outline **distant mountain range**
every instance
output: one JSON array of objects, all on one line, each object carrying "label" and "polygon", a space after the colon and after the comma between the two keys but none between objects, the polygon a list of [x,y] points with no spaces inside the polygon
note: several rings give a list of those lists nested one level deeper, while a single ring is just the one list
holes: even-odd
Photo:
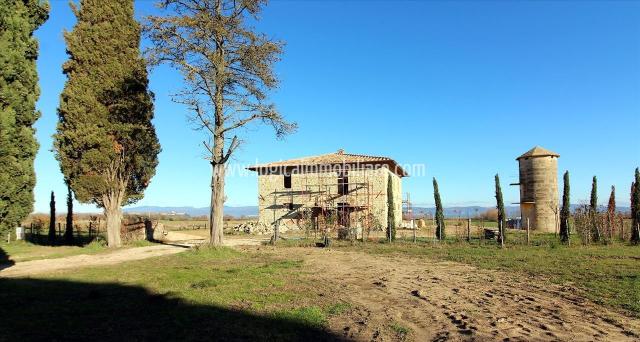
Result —
[{"label": "distant mountain range", "polygon": [[[147,214],[146,213],[183,215],[194,216],[201,216],[208,215],[209,211],[209,207],[195,208],[197,207],[171,207],[149,206],[143,206],[139,207],[127,208],[123,209],[127,213]],[[472,217],[495,207],[471,206],[459,206],[457,207],[446,207],[444,210],[445,217]],[[245,216],[258,216],[258,206],[241,206],[237,207],[231,206],[224,206],[224,214],[236,217]],[[434,207],[414,207],[413,212],[415,216],[427,214],[432,215],[436,212]],[[516,217],[520,216],[520,210],[519,206],[505,206],[507,217]],[[617,207],[618,212],[630,212],[630,207]],[[571,208],[573,212],[580,205],[572,204]],[[602,205],[600,210],[607,210]]]},{"label": "distant mountain range", "polygon": [[[142,207],[125,208],[123,209],[125,213],[148,214],[146,213],[161,214],[185,215],[192,216],[201,216],[208,215],[210,208],[208,207],[171,207],[149,206],[140,206]],[[241,206],[237,207],[229,206],[224,206],[224,214],[236,217],[245,216],[258,216],[258,206]]]}]

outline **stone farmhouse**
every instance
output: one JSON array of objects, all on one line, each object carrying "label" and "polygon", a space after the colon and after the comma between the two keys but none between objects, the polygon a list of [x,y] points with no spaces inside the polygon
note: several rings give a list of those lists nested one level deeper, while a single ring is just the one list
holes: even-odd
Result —
[{"label": "stone farmhouse", "polygon": [[[329,230],[343,227],[381,229],[387,227],[389,207],[393,209],[396,226],[400,226],[402,219],[402,178],[408,175],[392,158],[345,153],[342,149],[332,153],[251,166],[247,169],[258,172],[258,182],[259,224],[273,227],[277,224],[282,230],[295,229],[310,229]],[[388,196],[388,181],[391,181],[391,196]]]}]

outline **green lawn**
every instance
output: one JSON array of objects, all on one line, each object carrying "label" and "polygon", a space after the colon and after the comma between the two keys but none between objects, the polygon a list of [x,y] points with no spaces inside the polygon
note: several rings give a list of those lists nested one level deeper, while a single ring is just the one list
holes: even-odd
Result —
[{"label": "green lawn", "polygon": [[[526,276],[533,276],[541,280],[561,284],[568,284],[577,287],[587,297],[595,302],[624,310],[635,316],[640,317],[640,246],[633,246],[619,242],[609,245],[596,245],[584,246],[580,244],[577,236],[572,237],[572,246],[561,245],[553,234],[531,234],[530,245],[526,246],[526,240],[521,232],[511,232],[507,235],[506,246],[503,250],[494,241],[474,239],[469,243],[451,238],[442,243],[428,239],[420,239],[415,244],[409,241],[397,241],[391,244],[387,243],[383,240],[365,243],[333,240],[332,248],[379,254],[398,254],[431,259],[441,261],[453,261],[472,265],[480,268],[510,271],[515,271]],[[281,241],[280,246],[308,246],[315,245],[315,241],[307,240]]]},{"label": "green lawn", "polygon": [[114,266],[82,269],[31,279],[0,279],[0,332],[10,340],[68,340],[94,338],[98,340],[197,340],[254,339],[267,340],[336,339],[324,327],[328,318],[345,310],[348,306],[325,295],[326,288],[318,288],[306,278],[301,260],[283,259],[256,253],[244,253],[229,249],[203,249],[170,256],[148,259]]},{"label": "green lawn", "polygon": [[104,252],[108,250],[105,243],[95,241],[83,246],[67,246],[63,245],[57,246],[51,246],[33,243],[25,241],[13,241],[9,243],[5,241],[0,244],[0,253],[5,254],[0,261],[0,264],[14,262],[19,262],[42,259],[57,258],[81,254],[94,254]]}]

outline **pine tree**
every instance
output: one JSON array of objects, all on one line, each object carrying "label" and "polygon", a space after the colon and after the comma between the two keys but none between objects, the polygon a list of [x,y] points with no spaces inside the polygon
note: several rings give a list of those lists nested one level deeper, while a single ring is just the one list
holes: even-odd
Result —
[{"label": "pine tree", "polygon": [[565,243],[569,241],[570,233],[569,221],[570,217],[570,190],[569,171],[565,171],[563,179],[564,181],[564,185],[562,201],[562,207],[560,213],[560,235],[561,241]]},{"label": "pine tree", "polygon": [[67,205],[66,224],[65,233],[64,235],[65,243],[69,244],[73,244],[73,197],[71,187],[67,186],[68,190],[67,199]]},{"label": "pine tree", "polygon": [[443,209],[439,192],[438,184],[434,176],[433,180],[434,196],[436,210],[435,214],[436,226],[436,232],[435,232],[437,240],[443,240],[446,235],[445,230],[445,226]]},{"label": "pine tree", "polygon": [[55,196],[53,191],[51,192],[50,203],[50,216],[49,223],[48,240],[50,244],[54,244],[56,239],[56,211]]},{"label": "pine tree", "polygon": [[390,242],[396,240],[396,231],[395,206],[393,194],[393,180],[391,175],[389,175],[388,180],[387,193],[388,209],[388,213],[387,220],[388,218],[387,235],[387,240]]},{"label": "pine tree", "polygon": [[635,173],[635,180],[632,187],[633,190],[631,200],[631,207],[632,222],[633,228],[632,226],[631,242],[635,244],[640,244],[640,188],[640,172],[638,168],[636,168]]},{"label": "pine tree", "polygon": [[497,203],[496,207],[498,211],[498,222],[500,230],[500,236],[503,242],[504,242],[506,235],[505,236],[506,228],[506,216],[502,193],[500,183],[499,176],[497,173],[495,176],[495,195]]},{"label": "pine tree", "polygon": [[283,44],[255,30],[254,25],[265,4],[266,0],[162,0],[157,3],[159,8],[166,11],[166,16],[148,16],[147,32],[154,47],[149,51],[149,58],[155,63],[166,63],[182,72],[185,81],[183,89],[172,97],[174,101],[183,104],[188,108],[197,127],[209,136],[209,140],[203,144],[212,170],[209,220],[211,245],[218,246],[223,244],[223,224],[225,171],[228,160],[241,143],[237,131],[254,123],[263,123],[273,127],[277,137],[281,138],[297,129],[297,125],[286,121],[274,104],[268,101],[268,94],[278,86],[278,79],[273,67],[281,57]]},{"label": "pine tree", "polygon": [[34,107],[40,93],[36,65],[38,54],[38,44],[33,32],[47,20],[49,8],[47,4],[38,0],[0,0],[0,233],[6,232],[16,227],[33,210],[35,178],[34,159],[39,146],[35,138],[35,130],[33,126],[41,114]]},{"label": "pine tree", "polygon": [[593,241],[600,241],[600,232],[597,225],[597,213],[598,215],[597,206],[597,177],[593,176],[589,210],[591,219],[592,230],[592,234]]},{"label": "pine tree", "polygon": [[611,192],[607,208],[607,214],[608,228],[609,238],[612,239],[614,235],[615,231],[615,219],[616,209],[615,190],[615,186],[611,186]]},{"label": "pine tree", "polygon": [[140,27],[134,18],[133,0],[81,0],[79,8],[72,3],[72,8],[78,20],[72,31],[64,33],[69,59],[62,67],[67,79],[58,110],[59,120],[54,143],[61,169],[78,201],[82,203],[92,203],[104,209],[107,231],[107,240],[110,247],[121,246],[120,229],[122,214],[121,206],[133,203],[142,198],[143,194],[155,172],[160,146],[152,123],[153,113],[153,95],[148,89],[146,63],[140,55]]}]

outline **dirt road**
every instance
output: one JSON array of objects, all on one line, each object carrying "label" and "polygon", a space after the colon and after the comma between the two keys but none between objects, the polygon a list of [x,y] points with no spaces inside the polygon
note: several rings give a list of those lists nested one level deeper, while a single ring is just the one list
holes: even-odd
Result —
[{"label": "dirt road", "polygon": [[139,260],[164,255],[179,253],[188,249],[188,246],[172,245],[160,245],[154,246],[120,249],[112,252],[93,255],[78,255],[60,258],[36,260],[23,262],[19,262],[12,266],[4,269],[0,271],[0,277],[17,277],[30,276],[45,273],[74,268],[94,266],[112,265],[128,261]]},{"label": "dirt road", "polygon": [[[36,260],[23,262],[19,262],[10,267],[0,270],[0,277],[21,277],[53,272],[68,269],[95,266],[111,265],[129,261],[139,260],[154,257],[179,253],[189,249],[190,247],[204,242],[205,241],[202,237],[176,232],[169,232],[165,237],[165,244],[145,247],[119,249],[111,252],[91,255],[85,254],[59,258]],[[227,246],[251,246],[260,245],[262,240],[254,238],[228,238],[223,242]]]},{"label": "dirt road", "polygon": [[[581,297],[575,289],[551,284],[542,280],[502,272],[481,270],[463,264],[425,260],[414,258],[366,255],[361,253],[314,249],[289,249],[273,252],[301,258],[319,280],[333,285],[345,300],[354,304],[347,321],[342,316],[329,322],[333,330],[344,332],[346,337],[358,340],[395,340],[405,338],[417,341],[478,340],[539,341],[543,340],[606,341],[639,341],[640,320],[630,318],[597,305]],[[410,329],[409,334],[404,334],[402,327]]]}]

